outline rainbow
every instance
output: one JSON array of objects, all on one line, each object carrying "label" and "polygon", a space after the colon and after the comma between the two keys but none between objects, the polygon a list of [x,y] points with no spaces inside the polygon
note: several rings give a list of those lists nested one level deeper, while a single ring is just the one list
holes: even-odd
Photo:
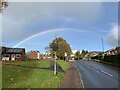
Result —
[{"label": "rainbow", "polygon": [[92,34],[96,35],[101,38],[102,36],[99,35],[99,34],[92,32],[89,30],[82,30],[78,29],[66,28],[59,28],[55,29],[51,29],[43,31],[28,37],[18,43],[14,46],[12,47],[17,47],[27,41],[40,35],[41,35],[53,32],[66,31],[71,31],[69,30],[73,31],[80,32],[88,33],[88,32]]}]

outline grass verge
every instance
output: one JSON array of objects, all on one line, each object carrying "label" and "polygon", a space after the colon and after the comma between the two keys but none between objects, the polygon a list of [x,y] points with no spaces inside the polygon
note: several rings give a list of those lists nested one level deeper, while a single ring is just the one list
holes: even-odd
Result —
[{"label": "grass verge", "polygon": [[63,60],[56,60],[57,64],[61,66],[64,71],[67,72],[67,71],[69,67],[69,63]]},{"label": "grass verge", "polygon": [[46,68],[50,67],[50,60],[28,60],[24,61],[17,61],[11,62],[13,61],[5,62],[3,63],[5,64],[11,64],[15,65],[28,66],[35,67]]},{"label": "grass verge", "polygon": [[[34,68],[29,68],[16,66],[8,65],[4,65],[3,63],[2,68],[2,88],[55,88],[59,87],[60,84],[64,77],[64,73],[58,73],[57,76],[53,75],[53,71],[49,70],[46,70]],[[22,62],[15,62],[11,64],[15,64],[26,65],[32,66],[30,65],[34,66],[45,67],[51,66],[49,64],[49,61],[26,61]]]}]

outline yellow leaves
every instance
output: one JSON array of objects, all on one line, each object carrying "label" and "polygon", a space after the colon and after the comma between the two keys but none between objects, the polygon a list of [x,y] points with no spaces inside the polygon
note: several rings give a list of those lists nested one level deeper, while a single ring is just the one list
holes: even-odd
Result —
[{"label": "yellow leaves", "polygon": [[14,82],[14,79],[12,78],[9,79],[13,82]]},{"label": "yellow leaves", "polygon": [[43,86],[44,86],[43,82],[42,85]]},{"label": "yellow leaves", "polygon": [[14,83],[14,87],[16,87],[16,83]]},{"label": "yellow leaves", "polygon": [[23,76],[24,81],[26,78],[26,76]]},{"label": "yellow leaves", "polygon": [[[39,88],[50,87],[54,87],[58,86],[59,80],[60,79],[59,76],[55,76],[53,75],[53,71],[49,70],[39,69],[34,68],[18,67],[19,66],[15,67],[17,66],[4,65],[3,80],[3,87],[20,88],[18,87],[24,88],[22,87],[29,88],[36,88],[34,87]],[[36,61],[32,62],[28,61],[29,62],[14,62],[14,64],[21,65],[21,64],[25,66],[29,66],[34,65],[34,66],[36,65],[38,67],[48,67],[49,63],[49,61],[40,61],[34,62]]]}]

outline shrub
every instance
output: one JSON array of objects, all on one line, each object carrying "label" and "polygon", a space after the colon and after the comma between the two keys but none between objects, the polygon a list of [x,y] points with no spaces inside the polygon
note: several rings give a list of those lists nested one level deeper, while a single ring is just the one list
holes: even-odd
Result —
[{"label": "shrub", "polygon": [[120,55],[108,55],[103,57],[105,58],[103,60],[102,56],[100,56],[90,57],[93,59],[97,59],[101,61],[112,63],[120,63]]}]

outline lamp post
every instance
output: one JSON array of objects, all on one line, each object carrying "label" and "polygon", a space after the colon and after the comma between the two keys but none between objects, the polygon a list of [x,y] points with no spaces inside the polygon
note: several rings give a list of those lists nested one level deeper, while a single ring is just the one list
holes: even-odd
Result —
[{"label": "lamp post", "polygon": [[103,38],[101,38],[102,43],[102,47],[103,55],[102,53],[103,57],[102,57],[104,60],[104,47]]}]

